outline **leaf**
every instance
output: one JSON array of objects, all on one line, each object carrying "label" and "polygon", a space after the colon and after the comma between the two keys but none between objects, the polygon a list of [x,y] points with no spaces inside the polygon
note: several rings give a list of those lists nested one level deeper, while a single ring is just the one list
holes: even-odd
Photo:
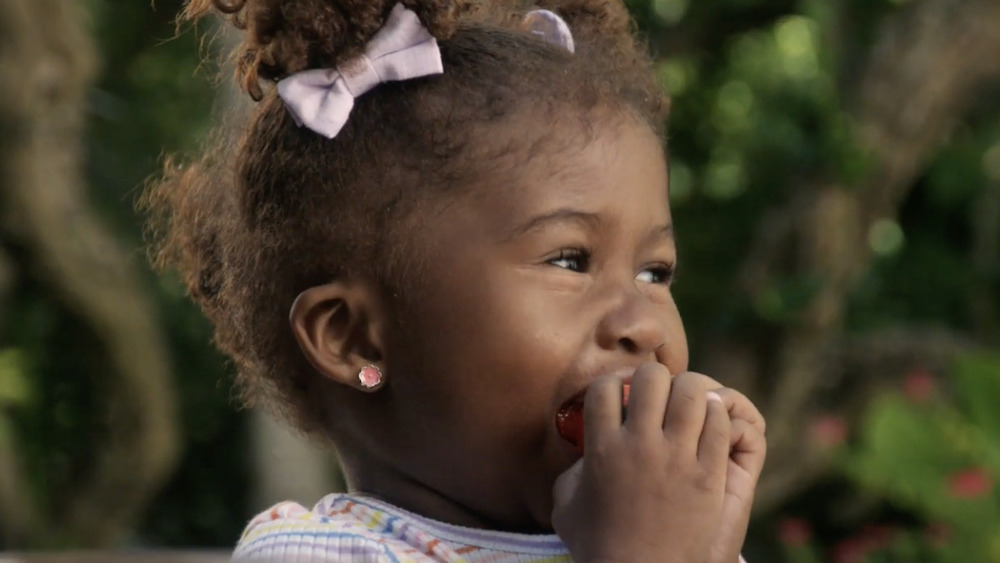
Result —
[{"label": "leaf", "polygon": [[1000,402],[1000,354],[980,353],[965,355],[957,360],[953,369],[955,386],[963,412],[967,414],[973,422],[995,442],[1000,443],[1000,411],[997,407]]},{"label": "leaf", "polygon": [[[982,435],[979,428],[970,424],[953,407],[915,404],[897,396],[888,396],[874,405],[863,427],[860,447],[846,456],[845,470],[863,485],[878,492],[899,505],[917,510],[933,521],[946,521],[965,531],[981,530],[984,524],[1000,519],[1000,506],[989,482],[997,478],[982,467],[982,454],[976,451]],[[956,489],[956,478],[971,470],[982,471],[986,482],[982,493],[968,494]]]},{"label": "leaf", "polygon": [[27,360],[25,355],[20,349],[5,349],[0,351],[0,406],[21,406],[30,402],[33,394],[27,374]]}]

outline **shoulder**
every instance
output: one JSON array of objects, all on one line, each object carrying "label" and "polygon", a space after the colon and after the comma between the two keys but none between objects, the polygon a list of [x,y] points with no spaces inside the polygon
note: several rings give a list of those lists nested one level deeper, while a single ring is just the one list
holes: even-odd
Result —
[{"label": "shoulder", "polygon": [[399,561],[401,556],[411,551],[408,546],[372,529],[358,517],[349,498],[339,495],[332,495],[321,501],[312,511],[294,502],[280,503],[254,517],[245,529],[233,554],[233,559],[261,559],[275,561],[314,561],[318,562],[355,561]]},{"label": "shoulder", "polygon": [[556,535],[531,535],[467,528],[430,519],[368,496],[345,494],[328,495],[311,510],[292,502],[281,503],[255,517],[248,525],[233,555],[233,559],[304,562],[424,563],[450,561],[571,561],[565,545]]}]

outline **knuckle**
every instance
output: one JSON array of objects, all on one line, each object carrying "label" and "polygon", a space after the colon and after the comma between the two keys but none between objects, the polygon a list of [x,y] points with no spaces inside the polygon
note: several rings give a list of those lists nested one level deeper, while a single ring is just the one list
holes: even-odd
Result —
[{"label": "knuckle", "polygon": [[694,489],[700,493],[714,493],[718,487],[718,477],[710,471],[699,471],[694,474],[692,480]]},{"label": "knuckle", "polygon": [[657,379],[668,378],[670,377],[670,373],[666,366],[662,364],[653,362],[648,362],[639,366],[635,371],[633,375],[633,381],[637,378],[642,379]]},{"label": "knuckle", "polygon": [[730,433],[722,429],[716,429],[709,431],[709,439],[716,443],[728,443],[730,439]]},{"label": "knuckle", "polygon": [[675,385],[690,385],[692,381],[694,381],[698,375],[693,372],[683,372],[673,377],[674,379]]},{"label": "knuckle", "polygon": [[684,375],[694,383],[703,386],[707,389],[723,388],[723,385],[714,379],[702,373],[688,371]]},{"label": "knuckle", "polygon": [[709,391],[721,387],[717,384],[712,384],[705,380],[709,379],[704,375],[692,372],[686,372],[679,375],[674,378],[673,385],[692,394],[704,395]]},{"label": "knuckle", "polygon": [[657,373],[645,370],[638,370],[633,376],[631,385],[633,389],[636,389],[648,387],[655,383],[658,378]]},{"label": "knuckle", "polygon": [[643,466],[654,467],[669,464],[673,459],[668,460],[664,459],[664,454],[661,449],[654,444],[649,440],[639,444],[633,451],[632,456],[635,462]]},{"label": "knuckle", "polygon": [[616,447],[613,439],[608,435],[603,437],[595,437],[587,446],[585,459],[598,464],[602,464],[608,460],[612,460],[617,457]]},{"label": "knuckle", "polygon": [[699,397],[699,393],[695,390],[688,388],[683,388],[678,390],[677,391],[679,400],[686,404],[695,403]]}]

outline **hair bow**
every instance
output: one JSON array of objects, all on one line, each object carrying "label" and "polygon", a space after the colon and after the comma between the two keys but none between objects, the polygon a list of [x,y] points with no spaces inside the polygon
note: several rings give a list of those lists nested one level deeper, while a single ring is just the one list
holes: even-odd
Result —
[{"label": "hair bow", "polygon": [[328,138],[335,138],[347,121],[357,98],[381,83],[406,80],[443,73],[443,65],[440,50],[436,40],[423,25],[415,13],[401,5],[396,3],[383,27],[370,41],[362,55],[332,69],[313,69],[294,74],[278,82],[278,92],[296,123]]}]

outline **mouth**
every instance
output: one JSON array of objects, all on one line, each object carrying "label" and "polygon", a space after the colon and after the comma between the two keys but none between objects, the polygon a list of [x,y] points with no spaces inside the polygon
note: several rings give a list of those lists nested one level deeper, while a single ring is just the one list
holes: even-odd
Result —
[{"label": "mouth", "polygon": [[[555,416],[555,423],[556,429],[561,438],[570,444],[581,457],[584,453],[584,409],[586,389],[567,401],[560,407]],[[623,386],[622,403],[622,421],[626,418],[627,408],[630,390],[630,383],[626,382]]]}]

